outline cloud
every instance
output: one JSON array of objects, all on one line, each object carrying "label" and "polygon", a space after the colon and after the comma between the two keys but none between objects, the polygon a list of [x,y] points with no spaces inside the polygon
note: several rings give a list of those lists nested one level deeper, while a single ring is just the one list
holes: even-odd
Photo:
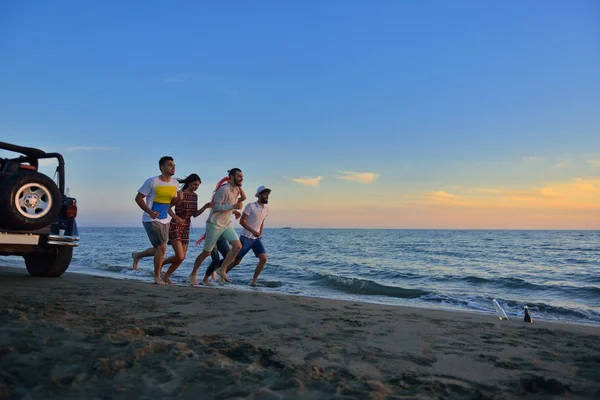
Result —
[{"label": "cloud", "polygon": [[169,84],[178,83],[188,79],[189,77],[189,75],[185,74],[180,74],[171,76],[165,78],[164,82],[165,84]]},{"label": "cloud", "polygon": [[541,195],[547,196],[548,194],[553,192],[551,187],[542,187],[542,188],[519,190],[500,188],[485,188],[467,189],[471,194],[475,194],[475,196],[471,195],[470,198],[475,198],[477,194],[482,194],[488,199],[492,197],[508,199],[513,200],[519,198],[525,198],[538,197]]},{"label": "cloud", "polygon": [[596,167],[600,168],[600,159],[590,159],[592,160],[588,160],[588,163]]},{"label": "cloud", "polygon": [[404,196],[405,199],[403,205],[407,207],[436,206],[468,206],[473,204],[472,200],[466,197],[457,195],[443,191],[437,191],[435,192],[427,192],[417,196],[409,195]]},{"label": "cloud", "polygon": [[424,193],[419,196],[408,196],[405,203],[416,207],[427,206],[469,207],[475,209],[515,209],[519,208],[532,210],[536,212],[543,209],[568,210],[600,210],[600,178],[575,178],[568,181],[562,181],[550,183],[537,187],[518,190],[503,188],[463,188],[459,194],[452,194],[442,191]]},{"label": "cloud", "polygon": [[360,183],[367,184],[372,183],[380,177],[380,173],[364,172],[357,172],[343,171],[339,171],[342,175],[336,177],[339,179],[358,182]]},{"label": "cloud", "polygon": [[559,169],[564,167],[568,164],[565,162],[560,162],[554,166],[556,167],[555,168]]},{"label": "cloud", "polygon": [[[457,188],[445,186],[412,193],[404,189],[382,194],[376,199],[348,196],[349,202],[330,203],[331,194],[326,187],[312,193],[309,202],[302,198],[295,198],[278,204],[277,220],[280,226],[307,227],[366,228],[431,228],[466,229],[600,229],[600,176],[547,181],[537,185],[526,185],[522,182],[515,182],[510,185],[495,187],[461,186]],[[369,209],[369,213],[364,212],[365,207]]]},{"label": "cloud", "polygon": [[114,150],[114,148],[113,147],[103,146],[70,146],[65,149],[66,152],[75,152],[96,151],[107,151]]},{"label": "cloud", "polygon": [[424,197],[429,199],[432,200],[440,202],[446,202],[458,200],[461,197],[446,192],[444,191],[440,191],[436,192],[428,193],[424,194]]},{"label": "cloud", "polygon": [[320,176],[313,178],[305,177],[295,178],[291,178],[291,180],[302,185],[307,186],[319,187],[319,183],[324,178],[321,176]]}]

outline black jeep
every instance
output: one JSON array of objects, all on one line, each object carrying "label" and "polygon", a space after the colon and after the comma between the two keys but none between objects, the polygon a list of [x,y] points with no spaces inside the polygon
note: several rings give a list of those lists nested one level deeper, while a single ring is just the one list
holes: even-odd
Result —
[{"label": "black jeep", "polygon": [[[63,156],[58,153],[47,153],[42,150],[0,142],[0,149],[20,153],[16,158],[0,158],[0,255],[12,255],[23,256],[27,269],[32,276],[56,277],[62,275],[67,269],[71,261],[74,247],[78,246],[79,240],[75,218],[77,214],[76,200],[65,195],[65,170]],[[57,158],[58,164],[56,171],[57,183],[38,171],[39,160]]]}]

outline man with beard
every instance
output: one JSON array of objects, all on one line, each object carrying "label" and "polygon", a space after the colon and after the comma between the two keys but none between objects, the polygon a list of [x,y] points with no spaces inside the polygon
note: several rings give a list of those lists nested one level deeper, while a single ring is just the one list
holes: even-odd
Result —
[{"label": "man with beard", "polygon": [[[193,270],[189,277],[190,283],[194,286],[198,286],[197,276],[197,272],[201,264],[210,254],[218,239],[222,237],[230,243],[231,247],[217,272],[225,282],[230,282],[225,272],[227,267],[231,264],[241,248],[241,243],[236,232],[231,224],[231,216],[234,210],[242,209],[241,188],[243,180],[243,172],[238,168],[234,168],[228,171],[228,183],[222,186],[216,191],[211,212],[207,220],[203,250],[198,256],[195,261]],[[216,268],[213,262],[207,269],[203,281],[203,285],[210,285],[209,278]]]},{"label": "man with beard", "polygon": [[171,218],[171,213],[169,213],[171,207],[177,203],[177,197],[178,181],[173,178],[175,171],[175,164],[173,158],[169,156],[164,156],[159,161],[159,167],[161,175],[149,178],[144,183],[138,191],[135,201],[144,212],[142,218],[143,225],[150,241],[153,247],[140,252],[132,252],[133,263],[133,267],[137,272],[139,260],[144,257],[154,256],[154,283],[162,285],[166,285],[161,276],[161,269],[168,239],[169,225]]},{"label": "man with beard", "polygon": [[251,250],[259,260],[250,286],[256,286],[257,280],[267,261],[268,257],[262,242],[262,234],[264,226],[264,222],[268,215],[269,210],[267,206],[271,189],[261,185],[256,192],[257,201],[249,204],[245,207],[239,224],[244,228],[240,238],[242,247],[235,260],[227,269],[227,272],[240,263],[244,256]]}]

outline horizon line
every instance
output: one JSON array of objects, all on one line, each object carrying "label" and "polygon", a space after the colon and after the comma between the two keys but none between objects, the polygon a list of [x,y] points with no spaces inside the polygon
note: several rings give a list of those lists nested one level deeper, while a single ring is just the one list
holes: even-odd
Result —
[{"label": "horizon line", "polygon": [[[359,227],[351,228],[323,227],[299,227],[297,228],[293,227],[284,226],[280,227],[266,227],[263,229],[307,230],[441,230],[480,231],[582,231],[589,232],[600,231],[600,227],[592,229],[579,229],[557,228],[544,229],[536,228],[357,228]],[[138,228],[143,229],[143,226],[104,226],[82,225],[77,228],[106,228],[115,229],[124,228],[122,229]],[[233,229],[244,229],[239,227]],[[198,230],[202,228],[194,228]]]}]

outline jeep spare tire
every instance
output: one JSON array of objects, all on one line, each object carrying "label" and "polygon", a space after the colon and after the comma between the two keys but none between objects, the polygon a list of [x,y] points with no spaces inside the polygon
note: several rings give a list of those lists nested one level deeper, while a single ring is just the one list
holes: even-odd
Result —
[{"label": "jeep spare tire", "polygon": [[0,226],[5,229],[18,230],[34,230],[43,228],[51,224],[60,212],[61,202],[61,194],[55,182],[45,175],[31,171],[23,171],[5,176],[0,185]]},{"label": "jeep spare tire", "polygon": [[0,187],[2,187],[2,184],[11,174],[3,172],[0,172]]}]

